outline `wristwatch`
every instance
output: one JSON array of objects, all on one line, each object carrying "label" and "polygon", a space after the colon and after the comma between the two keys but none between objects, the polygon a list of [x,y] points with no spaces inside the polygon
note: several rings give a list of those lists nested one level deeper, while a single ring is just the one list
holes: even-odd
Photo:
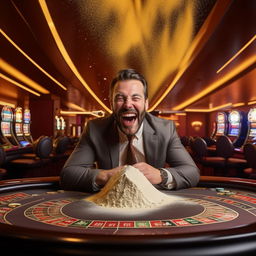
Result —
[{"label": "wristwatch", "polygon": [[162,180],[160,184],[158,185],[166,185],[166,184],[168,180],[168,174],[166,170],[162,168],[159,169]]}]

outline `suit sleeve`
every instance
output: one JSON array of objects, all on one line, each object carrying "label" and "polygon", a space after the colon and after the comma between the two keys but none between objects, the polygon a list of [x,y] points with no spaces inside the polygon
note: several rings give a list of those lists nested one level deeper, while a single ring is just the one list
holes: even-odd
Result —
[{"label": "suit sleeve", "polygon": [[166,169],[171,173],[176,184],[176,189],[180,189],[184,188],[193,187],[197,185],[200,177],[200,173],[198,168],[192,158],[184,147],[181,143],[179,136],[177,134],[175,126],[172,122],[170,128],[170,137],[167,149],[166,157],[166,161],[170,167]]},{"label": "suit sleeve", "polygon": [[89,192],[93,191],[93,186],[94,182],[99,170],[94,168],[95,156],[95,152],[94,147],[90,139],[90,125],[88,124],[79,141],[76,147],[66,162],[61,172],[60,177],[60,184],[63,190],[72,190],[85,191]]}]

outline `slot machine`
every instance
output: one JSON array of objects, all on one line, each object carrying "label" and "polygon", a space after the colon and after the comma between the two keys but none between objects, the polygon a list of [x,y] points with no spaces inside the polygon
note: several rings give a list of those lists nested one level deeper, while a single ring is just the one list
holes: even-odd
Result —
[{"label": "slot machine", "polygon": [[14,134],[18,142],[18,145],[22,147],[24,147],[31,146],[30,142],[24,137],[23,130],[23,114],[22,109],[21,107],[17,107],[14,112]]},{"label": "slot machine", "polygon": [[65,133],[66,123],[63,117],[61,117],[63,116],[59,117],[60,123],[60,127],[61,135],[64,135]]},{"label": "slot machine", "polygon": [[234,147],[239,148],[244,144],[246,137],[248,129],[247,120],[246,114],[243,112],[232,110],[229,115],[228,119],[229,123],[228,128],[228,133],[227,135],[233,143]]},{"label": "slot machine", "polygon": [[13,121],[14,115],[13,117],[13,112],[12,108],[8,106],[4,106],[1,111],[1,124],[0,135],[1,143],[4,149],[7,150],[17,149],[18,147],[18,142],[15,137],[13,133]]},{"label": "slot machine", "polygon": [[247,137],[245,143],[245,144],[248,143],[256,144],[256,108],[252,108],[248,113],[248,130]]},{"label": "slot machine", "polygon": [[31,122],[31,114],[29,109],[24,109],[23,127],[23,132],[25,139],[31,143],[33,143],[33,138],[31,134],[30,128]]},{"label": "slot machine", "polygon": [[56,138],[60,136],[61,136],[61,120],[60,119],[56,114],[55,119],[55,138]]},{"label": "slot machine", "polygon": [[217,113],[216,122],[216,131],[212,139],[216,141],[219,136],[225,135],[227,134],[228,126],[228,117],[227,113],[223,112],[219,112]]}]

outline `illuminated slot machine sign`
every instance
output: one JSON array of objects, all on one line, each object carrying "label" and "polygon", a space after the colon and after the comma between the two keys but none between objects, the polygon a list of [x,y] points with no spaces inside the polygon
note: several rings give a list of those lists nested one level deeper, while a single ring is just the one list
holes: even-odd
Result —
[{"label": "illuminated slot machine sign", "polygon": [[248,138],[248,142],[251,142],[255,144],[256,142],[256,108],[253,108],[249,111],[248,116],[249,129]]},{"label": "illuminated slot machine sign", "polygon": [[23,108],[19,107],[15,109],[14,120],[15,118],[15,133],[19,143],[22,147],[24,147],[31,144],[27,141],[26,141],[23,135],[23,116],[22,109]]},{"label": "illuminated slot machine sign", "polygon": [[241,128],[241,116],[239,112],[237,111],[231,111],[231,113],[229,115],[229,125],[228,136],[230,136],[234,138],[238,136],[239,136],[239,135]]},{"label": "illuminated slot machine sign", "polygon": [[33,140],[31,136],[30,128],[31,118],[31,114],[29,109],[25,109],[24,111],[23,126],[23,133],[26,139],[28,139],[28,141],[32,142]]},{"label": "illuminated slot machine sign", "polygon": [[8,106],[4,106],[2,109],[1,114],[1,131],[0,133],[2,146],[7,150],[12,149],[18,148],[18,143],[14,136],[13,131],[13,119],[14,117],[12,108]]},{"label": "illuminated slot machine sign", "polygon": [[228,136],[236,148],[240,148],[244,143],[248,132],[247,117],[244,112],[234,110],[230,112],[229,117],[229,121]]},{"label": "illuminated slot machine sign", "polygon": [[66,126],[66,123],[63,117],[58,118],[60,119],[60,126],[61,124],[60,128],[63,132],[64,131]]},{"label": "illuminated slot machine sign", "polygon": [[13,113],[12,109],[8,106],[4,106],[1,113],[1,120],[2,118],[1,125],[1,131],[3,135],[3,136],[7,137],[11,137],[12,136],[11,129],[11,124],[13,121]]},{"label": "illuminated slot machine sign", "polygon": [[224,135],[226,131],[227,119],[227,117],[225,113],[223,112],[219,112],[217,115],[217,128],[216,135]]},{"label": "illuminated slot machine sign", "polygon": [[57,116],[55,116],[56,124],[56,129],[58,132],[61,128],[61,122],[59,117]]}]

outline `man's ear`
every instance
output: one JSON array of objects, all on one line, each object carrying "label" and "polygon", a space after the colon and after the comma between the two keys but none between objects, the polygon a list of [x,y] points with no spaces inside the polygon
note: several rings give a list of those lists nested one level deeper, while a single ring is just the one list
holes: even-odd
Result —
[{"label": "man's ear", "polygon": [[146,100],[145,103],[145,110],[148,110],[149,103],[147,98]]}]

